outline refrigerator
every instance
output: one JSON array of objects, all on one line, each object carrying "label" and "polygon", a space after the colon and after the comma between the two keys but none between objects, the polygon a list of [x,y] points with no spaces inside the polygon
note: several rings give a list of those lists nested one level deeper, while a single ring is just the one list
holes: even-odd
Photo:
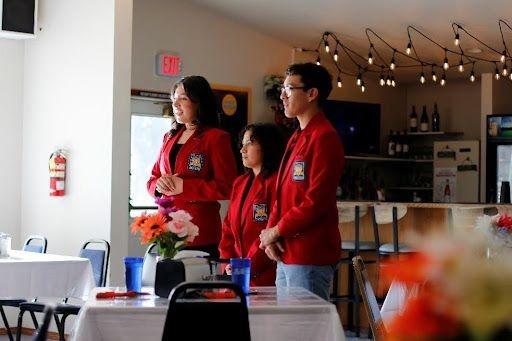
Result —
[{"label": "refrigerator", "polygon": [[460,203],[478,203],[480,192],[480,144],[478,140],[458,140],[454,141],[434,141],[433,194],[433,202]]},{"label": "refrigerator", "polygon": [[[486,167],[486,202],[495,203],[500,202],[504,199],[501,192],[502,184],[505,181],[512,182],[512,115],[488,115],[487,120]],[[510,201],[505,199],[505,202]]]}]

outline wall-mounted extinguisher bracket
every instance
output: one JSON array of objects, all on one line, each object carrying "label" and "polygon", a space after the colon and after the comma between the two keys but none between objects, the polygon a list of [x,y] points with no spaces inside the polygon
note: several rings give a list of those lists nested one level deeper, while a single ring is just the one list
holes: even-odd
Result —
[{"label": "wall-mounted extinguisher bracket", "polygon": [[54,152],[50,155],[49,162],[50,186],[50,196],[63,196],[65,193],[65,189],[66,167],[67,159],[62,148]]}]

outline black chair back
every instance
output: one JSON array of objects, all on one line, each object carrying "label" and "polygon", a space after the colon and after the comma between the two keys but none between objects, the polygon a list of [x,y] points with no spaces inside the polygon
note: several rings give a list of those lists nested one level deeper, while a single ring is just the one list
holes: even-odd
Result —
[{"label": "black chair back", "polygon": [[46,253],[47,247],[47,240],[45,237],[37,235],[30,235],[25,241],[23,248],[23,251],[25,251],[37,253]]},{"label": "black chair back", "polygon": [[386,333],[385,327],[381,315],[377,300],[367,273],[363,259],[359,256],[357,256],[352,259],[358,285],[360,289],[371,330],[376,341],[383,340]]},{"label": "black chair back", "polygon": [[[169,307],[163,332],[162,341],[175,340],[201,340],[250,341],[250,333],[247,304],[245,295],[239,287],[231,282],[185,282],[175,287],[171,293]],[[197,296],[197,290],[210,290],[213,289],[230,289],[235,292],[237,298],[226,300],[206,300],[202,298],[190,298],[189,290],[194,290]]]},{"label": "black chair back", "polygon": [[49,327],[54,311],[54,307],[50,305],[46,305],[44,309],[44,314],[43,321],[39,328],[37,330],[32,339],[32,341],[43,341],[47,340],[47,334]]},{"label": "black chair back", "polygon": [[[110,245],[108,241],[101,239],[92,239],[85,242],[82,247],[79,253],[79,257],[86,258],[91,262],[92,267],[96,286],[100,287],[104,287],[106,283],[110,253]],[[87,248],[91,245],[100,246],[101,249],[93,248]]]}]

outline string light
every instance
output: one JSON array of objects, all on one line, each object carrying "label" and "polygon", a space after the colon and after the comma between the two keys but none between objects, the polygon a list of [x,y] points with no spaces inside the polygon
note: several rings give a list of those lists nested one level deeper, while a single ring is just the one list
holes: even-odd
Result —
[{"label": "string light", "polygon": [[437,81],[437,76],[434,69],[434,67],[432,64],[432,70],[431,74],[432,76],[432,80],[435,84]]},{"label": "string light", "polygon": [[447,51],[445,48],[445,56],[443,64],[443,68],[444,70],[448,70],[449,69],[449,65],[447,55]]},{"label": "string light", "polygon": [[380,80],[379,82],[380,86],[384,86],[386,83],[383,75],[380,76]]},{"label": "string light", "polygon": [[501,63],[505,63],[506,59],[506,51],[505,49],[502,53],[501,57],[500,58]]},{"label": "string light", "polygon": [[361,92],[363,92],[364,94],[365,90],[365,84],[363,80],[361,83]]},{"label": "string light", "polygon": [[495,75],[495,79],[498,80],[500,79],[500,74],[497,66],[496,64]]},{"label": "string light", "polygon": [[390,64],[390,70],[394,70],[396,66],[395,59],[395,55],[396,49],[395,51],[394,49],[393,54]]},{"label": "string light", "polygon": [[426,80],[425,77],[423,70],[420,77],[420,83],[423,84],[424,84]]},{"label": "string light", "polygon": [[471,82],[475,82],[476,79],[474,71],[475,62],[473,62],[472,68],[470,76],[470,80]]},{"label": "string light", "polygon": [[338,51],[339,50],[335,49],[334,56],[333,55],[334,61],[336,61],[337,63],[338,59]]},{"label": "string light", "polygon": [[371,50],[368,55],[368,64],[371,64],[369,65],[373,64],[373,56],[371,52]]},{"label": "string light", "polygon": [[389,75],[388,75],[386,79],[386,84],[387,86],[391,86],[391,79]]},{"label": "string light", "polygon": [[502,75],[505,77],[509,76],[508,75],[508,71],[507,64],[505,63],[502,70]]},{"label": "string light", "polygon": [[462,55],[458,66],[458,71],[462,73],[463,71],[464,73],[464,64],[462,59]]},{"label": "string light", "polygon": [[391,86],[394,87],[396,86],[396,82],[395,81],[394,76],[391,76]]},{"label": "string light", "polygon": [[320,61],[320,57],[318,56],[316,60],[316,65],[320,66],[321,65]]},{"label": "string light", "polygon": [[342,87],[342,83],[341,78],[339,75],[337,78],[337,84],[338,88],[341,88]]},{"label": "string light", "polygon": [[406,49],[406,54],[409,55],[411,54],[412,44],[410,40],[409,42]]},{"label": "string light", "polygon": [[330,49],[327,39],[325,39],[325,52],[328,53],[330,52]]},{"label": "string light", "polygon": [[509,79],[512,80],[512,72],[510,73],[509,74]]},{"label": "string light", "polygon": [[362,82],[362,76],[360,72],[359,71],[356,81],[357,86],[361,86]]},{"label": "string light", "polygon": [[442,87],[443,86],[446,84],[446,76],[445,72],[443,72],[440,83]]},{"label": "string light", "polygon": [[460,37],[458,31],[455,35],[454,44],[455,46],[459,46],[460,42]]}]

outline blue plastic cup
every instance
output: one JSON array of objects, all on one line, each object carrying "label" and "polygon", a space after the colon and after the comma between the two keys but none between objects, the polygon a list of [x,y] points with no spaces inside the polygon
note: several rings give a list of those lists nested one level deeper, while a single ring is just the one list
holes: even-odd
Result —
[{"label": "blue plastic cup", "polygon": [[143,257],[124,257],[125,267],[125,278],[127,291],[131,291],[140,292],[142,284],[142,275]]},{"label": "blue plastic cup", "polygon": [[232,282],[240,286],[242,290],[245,294],[249,294],[250,284],[250,274],[251,260],[248,258],[231,258],[230,263],[232,268],[232,272],[231,279],[232,277]]}]

